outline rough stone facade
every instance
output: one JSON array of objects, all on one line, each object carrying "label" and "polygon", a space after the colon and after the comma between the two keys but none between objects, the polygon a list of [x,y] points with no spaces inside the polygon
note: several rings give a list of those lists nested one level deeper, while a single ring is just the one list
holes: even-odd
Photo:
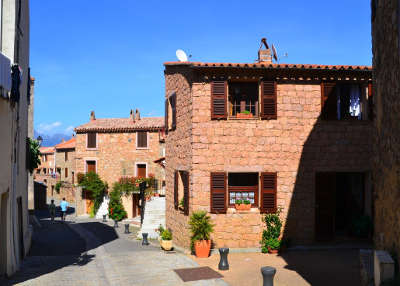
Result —
[{"label": "rough stone facade", "polygon": [[[190,243],[188,221],[190,215],[193,211],[202,210],[210,211],[210,172],[277,172],[277,205],[283,208],[284,233],[296,243],[310,243],[314,241],[315,222],[315,172],[369,172],[371,168],[371,121],[324,121],[320,120],[321,106],[321,80],[305,82],[306,72],[296,79],[289,80],[279,79],[277,86],[277,120],[245,119],[211,120],[211,88],[210,79],[217,78],[249,80],[273,75],[274,71],[241,69],[196,69],[187,64],[166,64],[165,76],[166,98],[176,92],[176,111],[177,115],[176,130],[170,130],[166,141],[167,227],[172,230],[175,244],[188,248]],[[234,248],[259,247],[264,224],[259,209],[255,208],[245,212],[229,208],[226,214],[211,214],[215,229],[212,238],[215,248],[224,246]],[[174,170],[189,170],[189,217],[174,208]],[[365,89],[372,72],[369,72],[363,82]],[[327,75],[318,74],[321,79]]]},{"label": "rough stone facade", "polygon": [[74,137],[67,142],[63,142],[55,146],[55,156],[57,172],[61,181],[71,184],[77,183],[75,179],[76,172],[75,171],[75,139]]},{"label": "rough stone facade", "polygon": [[397,257],[400,257],[400,159],[400,132],[399,117],[400,103],[399,99],[400,91],[400,1],[396,0],[378,1],[372,0],[372,23],[373,61],[374,71],[373,75],[375,91],[375,113],[376,117],[373,136],[374,142],[374,174],[373,172],[375,199],[375,244],[378,249],[384,249],[397,253]]}]

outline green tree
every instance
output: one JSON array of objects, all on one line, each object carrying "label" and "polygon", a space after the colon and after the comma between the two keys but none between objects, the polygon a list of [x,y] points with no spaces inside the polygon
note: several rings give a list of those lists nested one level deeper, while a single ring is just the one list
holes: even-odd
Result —
[{"label": "green tree", "polygon": [[101,179],[97,173],[93,172],[89,172],[84,175],[80,184],[79,185],[81,186],[87,191],[91,192],[94,202],[93,210],[95,214],[103,201],[103,198],[106,190],[107,184],[101,180]]},{"label": "green tree", "polygon": [[37,140],[32,139],[28,137],[26,142],[27,146],[26,155],[26,160],[27,168],[31,174],[41,163],[40,157],[41,155],[40,150],[40,146]]},{"label": "green tree", "polygon": [[127,213],[124,208],[122,204],[121,196],[122,196],[121,190],[121,186],[119,183],[114,183],[113,188],[113,189],[110,193],[109,212],[109,217],[114,220],[119,221],[127,217]]}]

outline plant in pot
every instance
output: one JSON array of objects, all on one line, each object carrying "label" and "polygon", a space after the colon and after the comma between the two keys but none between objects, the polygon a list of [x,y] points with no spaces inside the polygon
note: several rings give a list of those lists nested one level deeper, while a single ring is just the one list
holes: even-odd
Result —
[{"label": "plant in pot", "polygon": [[127,217],[127,213],[124,208],[122,202],[121,197],[121,193],[116,184],[114,184],[114,188],[113,189],[110,193],[110,199],[108,211],[109,211],[108,214],[110,218],[117,222],[122,220]]},{"label": "plant in pot", "polygon": [[168,229],[164,229],[161,235],[161,239],[160,244],[163,250],[170,251],[172,248],[172,234]]},{"label": "plant in pot", "polygon": [[239,113],[238,112],[236,117],[239,118],[252,118],[253,116],[253,115],[250,111],[246,110],[243,111]]},{"label": "plant in pot", "polygon": [[270,253],[277,253],[279,250],[281,246],[281,241],[279,238],[281,233],[282,223],[279,216],[280,212],[280,210],[279,210],[275,213],[266,214],[264,218],[264,223],[265,221],[267,229],[263,230],[262,239],[261,244],[262,242],[262,252],[265,253],[269,252]]},{"label": "plant in pot", "polygon": [[237,210],[241,210],[242,208],[242,203],[243,201],[239,199],[238,199],[236,200],[235,201],[235,209]]},{"label": "plant in pot", "polygon": [[211,245],[210,235],[213,231],[214,226],[211,222],[211,217],[207,215],[207,211],[197,211],[192,213],[189,221],[190,229],[192,233],[191,240],[191,244],[192,250],[194,249],[196,256],[200,258],[206,258],[209,256]]},{"label": "plant in pot", "polygon": [[159,234],[158,239],[161,243],[161,236],[164,230],[165,230],[163,226],[160,224],[158,228],[154,230]]},{"label": "plant in pot", "polygon": [[250,210],[251,208],[251,203],[250,201],[246,199],[246,200],[243,201],[243,203],[242,210]]}]

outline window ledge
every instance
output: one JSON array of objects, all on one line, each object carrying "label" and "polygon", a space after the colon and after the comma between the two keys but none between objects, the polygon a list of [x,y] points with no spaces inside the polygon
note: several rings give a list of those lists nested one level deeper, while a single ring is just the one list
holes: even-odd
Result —
[{"label": "window ledge", "polygon": [[232,214],[238,213],[239,214],[259,214],[260,212],[259,208],[255,207],[253,207],[249,210],[238,210],[233,207],[234,208],[230,207],[227,209],[227,213]]},{"label": "window ledge", "polygon": [[136,150],[150,150],[150,148],[146,147],[136,147]]},{"label": "window ledge", "polygon": [[227,118],[230,120],[260,120],[260,117],[245,118],[230,117]]},{"label": "window ledge", "polygon": [[95,151],[99,149],[97,148],[86,148],[86,150],[91,151]]}]

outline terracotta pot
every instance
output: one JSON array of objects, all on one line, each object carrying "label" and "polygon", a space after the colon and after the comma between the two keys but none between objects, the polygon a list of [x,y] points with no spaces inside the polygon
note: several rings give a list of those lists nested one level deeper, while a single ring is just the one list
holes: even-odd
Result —
[{"label": "terracotta pot", "polygon": [[269,246],[268,248],[268,252],[271,254],[277,254],[279,250],[277,249],[271,249]]},{"label": "terracotta pot", "polygon": [[200,241],[195,241],[195,253],[197,257],[202,258],[207,258],[209,255],[211,247],[211,240],[198,240]]},{"label": "terracotta pot", "polygon": [[162,240],[161,238],[160,242],[161,248],[167,251],[170,251],[172,248],[172,240]]},{"label": "terracotta pot", "polygon": [[235,204],[235,209],[237,210],[241,210],[241,208],[242,204]]},{"label": "terracotta pot", "polygon": [[159,197],[159,194],[157,193],[154,194],[155,197]]},{"label": "terracotta pot", "polygon": [[237,113],[236,116],[238,118],[252,118],[253,116],[253,114],[252,113],[248,114],[241,113]]},{"label": "terracotta pot", "polygon": [[243,208],[241,209],[246,210],[250,210],[251,208],[251,204],[243,204]]}]

